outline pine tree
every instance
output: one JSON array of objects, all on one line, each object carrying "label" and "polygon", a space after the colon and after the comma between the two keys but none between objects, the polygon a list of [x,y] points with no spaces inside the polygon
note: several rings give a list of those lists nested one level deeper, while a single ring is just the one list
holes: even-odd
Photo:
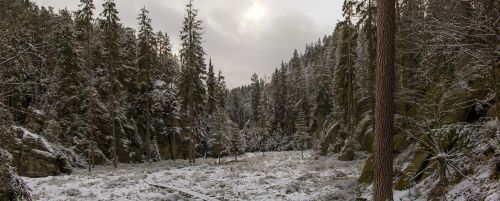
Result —
[{"label": "pine tree", "polygon": [[226,107],[227,100],[228,96],[228,90],[225,82],[225,78],[222,73],[222,71],[219,71],[217,78],[216,91],[217,103],[217,107],[225,109]]},{"label": "pine tree", "polygon": [[334,92],[335,96],[334,103],[335,113],[342,118],[338,120],[342,124],[341,131],[348,136],[352,136],[355,113],[355,105],[356,101],[354,95],[354,82],[355,78],[353,66],[354,56],[354,39],[353,35],[354,31],[350,18],[350,11],[351,3],[346,2],[344,6],[344,13],[346,16],[346,20],[338,24],[335,30],[340,33],[337,40],[340,42],[339,46],[336,50],[336,62],[334,76]]},{"label": "pine tree", "polygon": [[226,142],[227,138],[226,133],[227,133],[225,125],[226,121],[226,117],[225,112],[223,109],[219,108],[215,111],[212,126],[212,130],[213,128],[212,136],[210,140],[210,142],[212,149],[213,153],[217,156],[218,162],[220,165],[221,163],[221,155],[225,153],[226,148]]},{"label": "pine tree", "polygon": [[305,115],[303,111],[300,111],[296,121],[295,122],[296,131],[295,134],[295,141],[297,148],[299,148],[301,151],[301,155],[303,159],[304,157],[304,150],[307,146],[307,144],[309,140],[309,135],[307,131],[307,127]]},{"label": "pine tree", "polygon": [[116,119],[117,107],[117,98],[118,98],[121,86],[117,79],[116,73],[121,66],[119,43],[119,23],[118,12],[116,9],[116,5],[113,0],[107,0],[103,5],[104,11],[100,14],[104,18],[101,22],[101,28],[103,32],[103,36],[102,40],[104,51],[104,59],[107,70],[108,76],[110,81],[111,101],[111,108],[112,134],[112,149],[113,164],[116,169],[118,163],[117,148],[116,124],[117,118]]},{"label": "pine tree", "polygon": [[301,60],[297,51],[298,50],[294,50],[293,56],[290,62],[291,74],[290,79],[291,77],[290,83],[292,83],[291,99],[293,107],[295,108],[295,120],[297,114],[301,111],[307,112],[308,106],[307,92],[305,87],[306,83],[304,75],[304,71]]},{"label": "pine tree", "polygon": [[91,64],[91,37],[93,29],[93,11],[95,7],[92,0],[80,0],[80,9],[76,14],[76,19],[75,21],[77,29],[79,33],[79,41],[85,44],[85,67],[88,73],[88,98],[89,102],[88,117],[89,130],[90,134],[87,138],[88,144],[88,168],[90,172],[94,166],[95,161],[95,137],[93,125],[93,115],[92,111],[94,104],[93,96],[94,97],[93,90],[94,92],[93,81],[94,77],[93,70]]},{"label": "pine tree", "polygon": [[274,97],[274,101],[275,105],[274,112],[275,112],[274,117],[277,125],[280,125],[285,132],[290,130],[286,130],[291,127],[287,125],[291,124],[290,123],[289,119],[290,115],[288,102],[289,102],[288,90],[287,73],[287,69],[286,65],[282,62],[280,70],[278,71],[277,78],[276,91]]},{"label": "pine tree", "polygon": [[231,123],[231,124],[229,132],[229,145],[228,150],[230,154],[234,156],[236,162],[238,159],[238,155],[240,155],[244,152],[243,148],[243,144],[242,139],[241,132],[234,123]]},{"label": "pine tree", "polygon": [[252,83],[251,85],[252,93],[251,100],[252,118],[253,122],[258,123],[259,123],[259,117],[261,97],[261,84],[259,80],[258,75],[255,73],[254,73],[251,78]]},{"label": "pine tree", "polygon": [[209,64],[207,79],[207,111],[209,115],[213,114],[214,110],[215,112],[216,104],[216,79],[214,71],[214,67],[212,63],[212,59],[210,57]]},{"label": "pine tree", "polygon": [[[80,56],[78,53],[75,34],[74,29],[70,23],[69,25],[64,26],[58,35],[59,40],[58,47],[60,57],[57,64],[56,74],[58,81],[56,88],[55,98],[59,100],[55,106],[56,113],[63,130],[62,135],[60,138],[64,144],[77,145],[74,139],[83,139],[81,135],[86,133],[84,119],[79,115],[85,113],[82,100],[85,100],[84,96],[77,91],[85,87],[84,70],[81,64]],[[70,20],[69,14],[67,19]]]},{"label": "pine tree", "polygon": [[258,112],[258,125],[257,130],[258,128],[258,134],[259,146],[263,156],[265,156],[265,152],[267,149],[267,143],[269,136],[270,127],[269,122],[266,116],[265,108],[264,104],[260,104]]},{"label": "pine tree", "polygon": [[195,131],[197,135],[201,135],[201,118],[204,113],[204,109],[206,93],[206,87],[204,83],[206,73],[206,69],[204,57],[205,53],[201,44],[202,42],[202,33],[203,29],[201,20],[197,20],[198,10],[193,8],[192,0],[186,6],[186,15],[184,19],[183,28],[181,32],[181,46],[180,55],[181,71],[179,81],[179,97],[181,101],[181,111],[186,121],[188,121],[189,127],[187,133],[189,134],[190,146],[189,150],[190,162],[195,162],[194,153],[194,141],[196,136],[192,136]]},{"label": "pine tree", "polygon": [[154,48],[155,40],[155,36],[151,24],[151,20],[148,15],[149,12],[144,8],[142,8],[138,18],[139,22],[138,47],[138,58],[137,65],[139,69],[139,89],[141,93],[140,104],[144,109],[141,113],[141,115],[144,119],[145,139],[146,158],[148,162],[151,160],[152,149],[151,144],[151,103],[152,79],[152,73],[158,73],[155,67],[156,65],[156,53]]},{"label": "pine tree", "polygon": [[178,75],[178,65],[172,52],[172,45],[169,37],[167,33],[158,32],[157,35],[158,57],[159,71],[160,79],[163,80],[168,83],[174,83],[176,78]]}]

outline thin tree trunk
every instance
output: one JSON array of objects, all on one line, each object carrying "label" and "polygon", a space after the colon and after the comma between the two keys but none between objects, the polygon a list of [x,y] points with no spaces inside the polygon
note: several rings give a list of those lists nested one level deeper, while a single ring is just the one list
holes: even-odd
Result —
[{"label": "thin tree trunk", "polygon": [[375,57],[374,51],[373,26],[373,19],[372,15],[373,15],[372,9],[373,9],[371,0],[369,0],[368,3],[368,23],[367,21],[368,26],[367,35],[368,41],[369,61],[368,59],[369,79],[370,79],[369,86],[369,90],[370,108],[373,112],[375,104],[375,94],[374,90],[375,78],[375,67],[374,63]]},{"label": "thin tree trunk", "polygon": [[193,141],[192,136],[193,138],[192,131],[193,133],[192,126],[193,125],[189,125],[191,126],[190,128],[191,130],[189,132],[189,163],[194,163],[193,160]]},{"label": "thin tree trunk", "polygon": [[23,155],[24,139],[24,133],[22,133],[20,137],[21,140],[19,152],[19,156],[18,169],[17,168],[18,174],[21,174],[22,170],[22,165]]},{"label": "thin tree trunk", "polygon": [[89,75],[89,125],[90,129],[89,144],[89,156],[88,160],[89,166],[89,172],[91,172],[94,165],[95,160],[94,159],[94,153],[95,149],[94,145],[95,139],[93,128],[93,93],[93,73],[92,68],[90,64],[90,51],[91,29],[87,27],[87,31],[86,52],[86,65]]},{"label": "thin tree trunk", "polygon": [[112,133],[113,139],[112,144],[113,164],[116,169],[117,167],[118,159],[117,155],[116,130],[116,110],[115,95],[113,95],[112,112]]},{"label": "thin tree trunk", "polygon": [[494,61],[493,61],[491,66],[492,70],[493,84],[496,96],[495,97],[496,110],[497,116],[497,122],[498,120],[500,124],[500,93],[498,85],[498,79],[496,74],[495,63]]},{"label": "thin tree trunk", "polygon": [[[150,163],[151,159],[151,141],[150,124],[150,106],[149,93],[147,99],[146,118],[146,155],[147,162]],[[147,91],[149,92],[149,90]]]},{"label": "thin tree trunk", "polygon": [[174,154],[175,146],[175,135],[173,132],[170,137],[170,146],[171,158],[174,162],[176,160],[175,157],[175,152]]},{"label": "thin tree trunk", "polygon": [[392,189],[393,184],[392,178],[393,158],[392,154],[393,150],[394,114],[395,107],[394,103],[395,75],[394,69],[395,57],[395,0],[378,0],[377,23],[377,54],[376,81],[374,125],[374,189],[373,201],[380,201],[393,200]]},{"label": "thin tree trunk", "polygon": [[92,152],[91,154],[92,144],[90,140],[89,139],[88,146],[88,171],[91,172],[92,172]]}]

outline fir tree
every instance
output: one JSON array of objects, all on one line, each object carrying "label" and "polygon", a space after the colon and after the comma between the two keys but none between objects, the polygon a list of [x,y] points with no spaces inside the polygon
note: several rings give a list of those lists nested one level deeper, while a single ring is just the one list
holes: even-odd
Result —
[{"label": "fir tree", "polygon": [[228,150],[230,154],[234,156],[236,162],[238,159],[238,155],[240,155],[244,152],[243,148],[243,144],[242,139],[241,132],[234,123],[231,123],[231,125],[229,128],[229,145]]},{"label": "fir tree", "polygon": [[215,112],[216,104],[216,87],[217,82],[214,71],[214,67],[212,63],[212,59],[210,57],[209,64],[207,79],[207,111],[209,115],[213,114],[214,110]]},{"label": "fir tree", "polygon": [[259,114],[261,98],[261,86],[260,81],[257,74],[255,73],[254,73],[251,78],[252,83],[251,85],[252,93],[251,100],[252,114],[252,118],[253,122],[258,123],[259,123]]},{"label": "fir tree", "polygon": [[154,47],[155,42],[155,36],[151,24],[151,20],[148,15],[149,12],[144,8],[142,8],[138,18],[139,22],[138,47],[138,59],[137,64],[139,71],[139,90],[142,94],[140,95],[139,104],[141,108],[145,108],[140,112],[144,124],[145,134],[145,140],[146,158],[148,162],[150,161],[152,152],[151,141],[151,101],[152,81],[152,77],[151,73],[156,72],[155,63],[156,65],[156,55]]},{"label": "fir tree", "polygon": [[186,6],[186,15],[184,19],[183,27],[180,38],[182,42],[181,45],[180,55],[181,71],[179,81],[179,96],[181,103],[181,110],[184,116],[189,125],[186,132],[188,133],[190,142],[189,154],[190,162],[194,162],[194,141],[197,136],[193,136],[193,131],[199,137],[201,134],[201,118],[204,113],[204,109],[206,93],[206,87],[204,83],[206,73],[206,69],[204,57],[205,53],[201,44],[202,42],[202,33],[203,29],[201,20],[197,20],[198,10],[193,8],[192,0]]},{"label": "fir tree", "polygon": [[88,144],[88,168],[91,172],[94,165],[95,151],[95,137],[93,125],[93,115],[92,110],[94,105],[94,101],[93,99],[94,95],[93,91],[94,91],[93,83],[94,77],[93,70],[91,64],[91,37],[93,29],[93,11],[95,7],[92,0],[80,0],[80,10],[76,12],[76,18],[75,22],[79,35],[78,39],[85,44],[85,67],[88,73],[88,94],[87,96],[89,104],[88,114],[89,134],[87,138]]},{"label": "fir tree", "polygon": [[160,79],[165,81],[168,83],[174,83],[178,73],[178,65],[172,52],[172,45],[169,37],[167,33],[158,32],[157,35],[158,57],[159,71]]},{"label": "fir tree", "polygon": [[226,139],[227,141],[225,122],[226,124],[226,118],[224,109],[218,108],[214,114],[214,116],[212,124],[212,130],[213,128],[212,136],[210,140],[210,142],[212,149],[213,153],[217,156],[218,162],[220,165],[221,163],[221,155],[225,153],[226,148]]},{"label": "fir tree", "polygon": [[84,114],[83,105],[84,96],[78,92],[80,89],[84,88],[85,84],[83,67],[81,65],[81,60],[77,48],[76,39],[73,27],[71,25],[67,25],[62,29],[58,35],[59,40],[58,47],[60,57],[57,64],[56,75],[58,79],[55,97],[59,100],[55,106],[55,108],[59,122],[63,130],[62,135],[60,138],[64,144],[77,145],[74,139],[83,137],[82,134],[86,133],[84,130],[86,126],[83,117],[79,114]]},{"label": "fir tree", "polygon": [[116,9],[116,5],[113,0],[107,0],[103,5],[104,11],[100,14],[104,18],[101,22],[101,28],[103,32],[103,36],[102,40],[104,51],[104,59],[107,70],[109,81],[110,79],[111,102],[111,106],[110,113],[111,111],[112,131],[112,145],[111,149],[112,153],[114,167],[116,168],[118,163],[117,148],[116,122],[117,120],[116,116],[117,110],[117,98],[118,98],[121,86],[117,79],[116,73],[121,66],[119,43],[119,23],[118,12]]},{"label": "fir tree", "polygon": [[297,146],[301,151],[301,157],[304,158],[304,149],[306,149],[309,138],[309,135],[307,131],[307,126],[304,112],[300,111],[296,121],[295,122],[296,131],[295,134],[295,142]]},{"label": "fir tree", "polygon": [[219,71],[217,78],[216,91],[217,103],[217,107],[225,109],[226,107],[227,100],[228,96],[228,90],[226,86],[225,79],[225,78],[222,73],[222,71]]},{"label": "fir tree", "polygon": [[267,151],[267,143],[269,136],[270,127],[268,119],[266,117],[266,113],[265,111],[264,104],[260,104],[258,112],[258,123],[257,121],[258,128],[257,126],[258,132],[258,136],[259,147],[261,151],[263,156],[265,156],[265,152]]}]

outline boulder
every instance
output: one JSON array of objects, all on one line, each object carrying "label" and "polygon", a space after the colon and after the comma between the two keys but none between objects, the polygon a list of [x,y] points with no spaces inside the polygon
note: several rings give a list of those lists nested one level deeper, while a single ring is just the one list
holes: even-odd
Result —
[{"label": "boulder", "polygon": [[431,154],[427,152],[417,152],[414,156],[413,160],[412,160],[408,166],[403,172],[404,172],[403,176],[399,178],[394,187],[397,190],[401,190],[406,189],[411,186],[414,181],[418,181],[424,178],[426,176],[421,171],[425,169],[425,168],[428,164],[428,160],[431,156]]},{"label": "boulder", "polygon": [[351,161],[355,159],[355,153],[352,148],[346,148],[338,158],[339,160],[344,161]]},{"label": "boulder", "polygon": [[470,112],[473,108],[467,106],[474,105],[475,99],[471,94],[466,91],[462,89],[452,89],[444,93],[439,104],[438,111],[442,111],[443,113],[436,126],[439,127],[459,122],[466,122],[468,116]]},{"label": "boulder", "polygon": [[373,155],[370,155],[366,160],[361,174],[359,178],[358,177],[358,182],[361,183],[371,183],[373,180]]},{"label": "boulder", "polygon": [[13,166],[17,168],[19,175],[31,177],[42,177],[56,175],[64,173],[71,173],[71,159],[66,155],[68,154],[67,150],[61,152],[61,149],[57,148],[47,141],[44,137],[31,132],[22,127],[12,127],[12,132],[8,133],[1,139],[5,149],[14,156],[13,159]]},{"label": "boulder", "polygon": [[340,129],[340,124],[336,123],[338,124],[335,124],[326,131],[326,135],[322,136],[321,142],[320,145],[320,155],[324,156],[327,154],[330,147],[330,145],[334,144],[337,139],[338,134]]}]

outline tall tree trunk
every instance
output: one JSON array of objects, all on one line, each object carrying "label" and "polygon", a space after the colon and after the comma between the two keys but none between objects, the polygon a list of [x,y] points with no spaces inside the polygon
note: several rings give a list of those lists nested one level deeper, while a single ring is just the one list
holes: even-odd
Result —
[{"label": "tall tree trunk", "polygon": [[112,109],[112,134],[113,138],[112,142],[112,146],[113,162],[114,168],[117,168],[118,159],[117,154],[117,150],[116,127],[116,99],[115,95],[113,95]]},{"label": "tall tree trunk", "polygon": [[95,139],[93,127],[93,92],[93,73],[92,68],[90,64],[90,49],[91,49],[90,45],[91,29],[87,29],[86,54],[86,65],[89,75],[89,125],[90,129],[89,140],[89,150],[88,166],[89,172],[91,172],[94,165],[95,160],[94,159],[95,155],[94,153],[95,149],[94,145]]},{"label": "tall tree trunk", "polygon": [[176,160],[175,157],[175,155],[174,150],[176,149],[175,146],[175,133],[171,133],[169,138],[170,142],[170,150],[171,154],[171,158],[174,162]]},{"label": "tall tree trunk", "polygon": [[497,119],[499,122],[500,124],[500,100],[498,82],[497,73],[496,71],[497,65],[494,59],[492,59],[491,62],[490,66],[491,76],[491,83],[492,83],[495,96],[494,98],[495,104],[496,113]]},{"label": "tall tree trunk", "polygon": [[[150,124],[150,103],[149,94],[150,93],[148,93],[146,110],[146,140],[146,157],[148,164],[151,160],[151,141]],[[148,92],[149,92],[149,90],[147,90]],[[148,83],[149,85],[149,82]]]},{"label": "tall tree trunk", "polygon": [[395,0],[378,0],[377,21],[377,50],[376,85],[375,97],[374,130],[374,188],[373,201],[380,201],[393,200],[392,189],[393,184],[392,179],[393,158],[392,154],[393,150],[394,114],[395,107],[394,103],[395,75],[394,67],[395,61]]},{"label": "tall tree trunk", "polygon": [[19,157],[18,165],[17,169],[19,175],[20,174],[22,173],[22,163],[23,157],[24,151],[23,153],[24,141],[24,132],[21,132],[19,139],[20,137]]},{"label": "tall tree trunk", "polygon": [[374,43],[373,32],[373,14],[372,10],[373,8],[372,4],[372,0],[368,0],[368,15],[367,30],[368,48],[369,54],[368,65],[370,83],[369,84],[369,100],[370,108],[372,111],[372,116],[373,114],[375,103],[374,96],[375,71],[375,67],[374,63],[375,57]]}]

